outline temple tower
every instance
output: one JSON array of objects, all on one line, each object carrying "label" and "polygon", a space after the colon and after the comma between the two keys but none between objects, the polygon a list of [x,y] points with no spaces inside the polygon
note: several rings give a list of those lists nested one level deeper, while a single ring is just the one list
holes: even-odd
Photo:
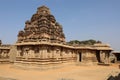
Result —
[{"label": "temple tower", "polygon": [[31,19],[25,22],[25,27],[23,31],[19,31],[18,38],[18,39],[17,43],[26,42],[38,42],[43,41],[55,43],[65,43],[65,38],[62,27],[56,20],[55,18],[50,12],[49,8],[46,7],[46,6],[42,6],[37,8],[37,12],[36,13],[32,15]]}]

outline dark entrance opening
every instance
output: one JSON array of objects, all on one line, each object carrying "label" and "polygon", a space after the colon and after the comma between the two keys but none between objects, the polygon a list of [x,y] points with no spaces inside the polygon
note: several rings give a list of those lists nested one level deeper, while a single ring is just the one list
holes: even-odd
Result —
[{"label": "dark entrance opening", "polygon": [[100,63],[101,62],[100,57],[100,51],[98,49],[96,52],[96,57],[98,62]]},{"label": "dark entrance opening", "polygon": [[79,60],[81,63],[82,59],[82,53],[79,53]]},{"label": "dark entrance opening", "polygon": [[116,53],[115,55],[117,59],[117,61],[120,61],[120,54]]}]

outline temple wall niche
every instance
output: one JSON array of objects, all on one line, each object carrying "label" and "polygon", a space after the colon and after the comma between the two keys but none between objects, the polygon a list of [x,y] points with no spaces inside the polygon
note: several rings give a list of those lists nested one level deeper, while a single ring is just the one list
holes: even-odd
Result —
[{"label": "temple wall niche", "polygon": [[9,59],[10,53],[9,55],[11,45],[3,45],[1,39],[0,41],[0,59]]},{"label": "temple wall niche", "polygon": [[1,50],[0,54],[0,58],[9,58],[9,50]]}]

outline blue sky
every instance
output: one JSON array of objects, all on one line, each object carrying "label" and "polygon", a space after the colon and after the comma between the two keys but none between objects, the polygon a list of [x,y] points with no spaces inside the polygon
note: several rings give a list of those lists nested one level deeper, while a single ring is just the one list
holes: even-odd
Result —
[{"label": "blue sky", "polygon": [[12,44],[16,42],[17,38],[18,31],[22,30],[24,29],[25,23],[26,20],[30,20],[31,17],[36,11],[39,6],[45,5],[50,8],[51,12],[55,17],[58,23],[59,22],[63,27],[63,29],[66,37],[66,41],[75,40],[84,40],[93,39],[102,41],[103,43],[107,43],[111,45],[111,47],[115,50],[120,51],[120,27],[120,0],[0,0],[0,38],[4,44],[7,43]]}]

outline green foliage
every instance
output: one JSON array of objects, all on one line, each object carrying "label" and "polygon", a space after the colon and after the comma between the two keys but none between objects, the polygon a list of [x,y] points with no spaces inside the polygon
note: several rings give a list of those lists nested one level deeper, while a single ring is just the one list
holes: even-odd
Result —
[{"label": "green foliage", "polygon": [[88,40],[81,41],[77,40],[73,40],[68,42],[69,45],[94,45],[96,43],[103,43],[101,41],[97,41],[92,39]]}]

